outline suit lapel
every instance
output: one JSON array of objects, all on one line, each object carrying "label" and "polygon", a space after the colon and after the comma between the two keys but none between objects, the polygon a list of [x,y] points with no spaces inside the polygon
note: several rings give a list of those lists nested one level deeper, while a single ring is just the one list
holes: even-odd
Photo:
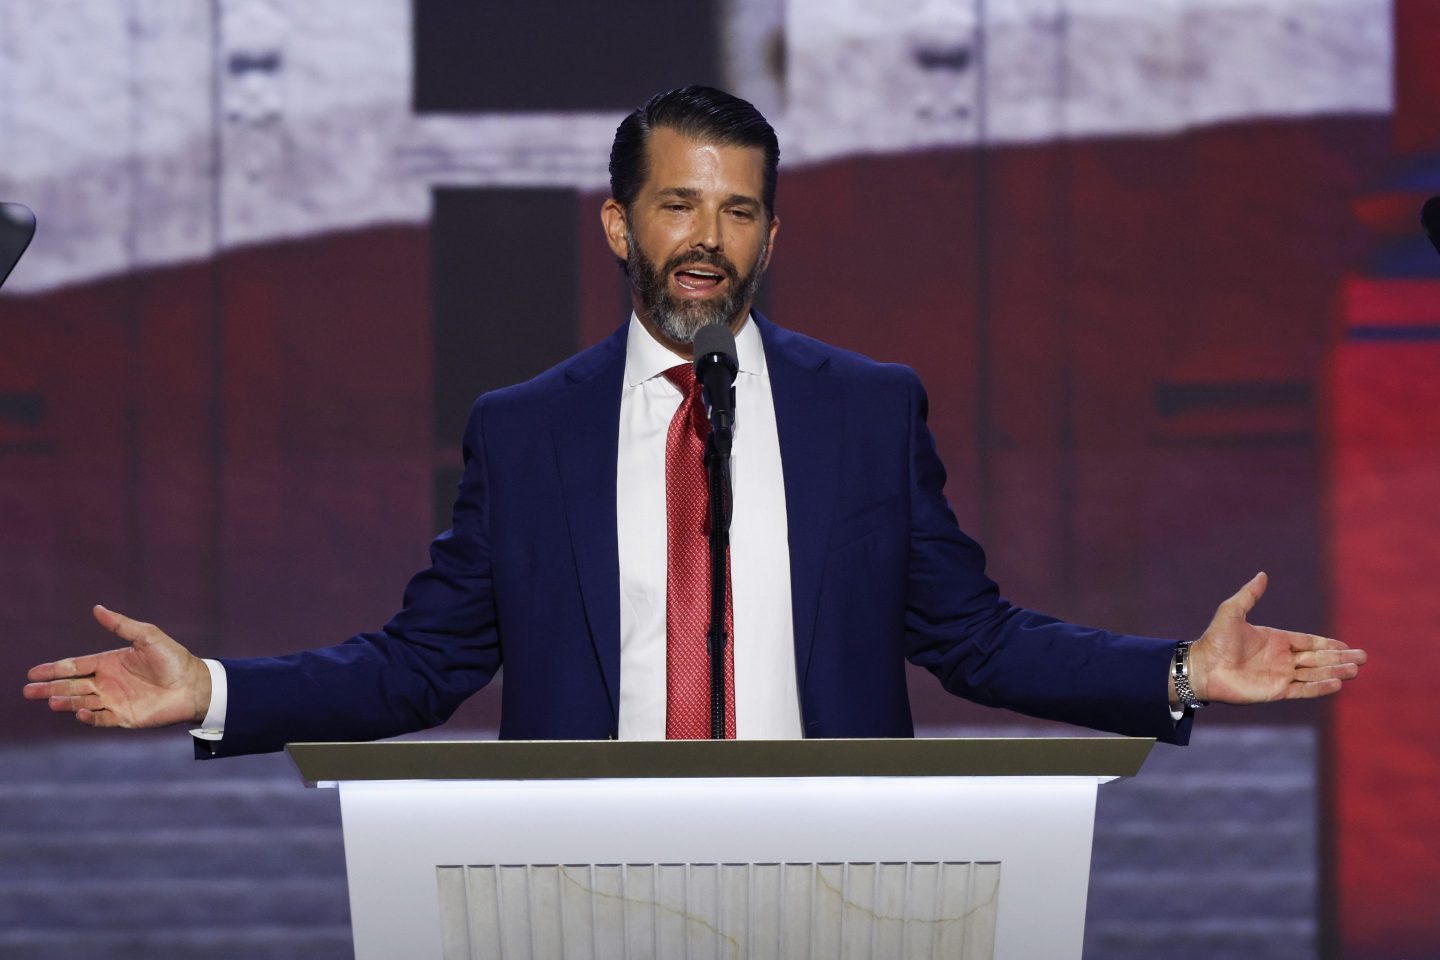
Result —
[{"label": "suit lapel", "polygon": [[618,717],[620,656],[619,571],[616,517],[619,413],[624,368],[626,326],[593,349],[579,355],[564,372],[565,382],[551,413],[552,430],[564,497],[566,515],[586,617],[611,703],[612,714]]},{"label": "suit lapel", "polygon": [[803,696],[813,642],[825,552],[835,504],[843,413],[834,381],[827,373],[828,356],[812,342],[775,327],[756,314],[756,321],[764,343],[774,402],[785,490],[797,681]]}]

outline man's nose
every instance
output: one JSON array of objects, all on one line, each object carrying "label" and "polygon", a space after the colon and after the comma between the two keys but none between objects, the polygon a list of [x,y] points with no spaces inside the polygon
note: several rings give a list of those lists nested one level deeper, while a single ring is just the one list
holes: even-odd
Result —
[{"label": "man's nose", "polygon": [[718,215],[713,217],[700,217],[697,222],[695,230],[692,236],[692,245],[713,252],[717,252],[723,249]]}]

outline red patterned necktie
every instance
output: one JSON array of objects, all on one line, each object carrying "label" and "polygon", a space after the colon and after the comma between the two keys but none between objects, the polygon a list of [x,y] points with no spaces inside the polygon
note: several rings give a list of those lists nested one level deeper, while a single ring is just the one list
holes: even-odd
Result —
[{"label": "red patterned necktie", "polygon": [[[667,688],[666,739],[706,739],[710,737],[710,665],[707,644],[711,598],[711,573],[708,532],[709,489],[704,455],[710,427],[693,367],[688,363],[665,370],[665,376],[681,390],[684,397],[669,426],[666,448],[667,570]],[[735,738],[733,620],[727,546],[727,581],[725,619],[725,738]]]}]

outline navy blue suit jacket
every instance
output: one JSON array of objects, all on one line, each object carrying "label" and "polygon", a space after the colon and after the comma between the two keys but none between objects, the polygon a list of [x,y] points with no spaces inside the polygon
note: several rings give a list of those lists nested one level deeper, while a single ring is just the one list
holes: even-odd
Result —
[{"label": "navy blue suit jacket", "polygon": [[[279,749],[286,741],[373,740],[437,725],[504,667],[500,736],[515,739],[604,739],[617,735],[621,653],[615,483],[625,341],[624,327],[608,339],[526,383],[485,394],[473,406],[464,440],[465,468],[450,530],[433,541],[430,566],[410,581],[401,612],[380,632],[360,635],[340,645],[283,657],[224,660],[230,687],[226,732],[214,756]],[[1078,627],[1009,604],[985,574],[983,552],[959,527],[942,494],[945,475],[926,424],[927,398],[914,371],[837,349],[757,319],[771,380],[783,464],[792,588],[795,655],[804,731],[807,737],[905,737],[913,734],[904,669],[906,659],[931,671],[949,691],[982,703],[1121,733],[1184,742],[1190,720],[1174,725],[1167,706],[1167,672],[1174,643]]]}]

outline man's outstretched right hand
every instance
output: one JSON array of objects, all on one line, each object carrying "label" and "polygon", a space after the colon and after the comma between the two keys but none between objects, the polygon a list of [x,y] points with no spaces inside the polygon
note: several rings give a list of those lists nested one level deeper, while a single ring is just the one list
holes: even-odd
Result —
[{"label": "man's outstretched right hand", "polygon": [[153,624],[137,622],[98,605],[92,611],[97,623],[130,644],[114,650],[37,665],[28,671],[24,697],[32,700],[46,699],[52,711],[74,713],[79,722],[98,727],[146,728],[178,723],[202,723],[212,697],[209,671],[203,662]]}]

